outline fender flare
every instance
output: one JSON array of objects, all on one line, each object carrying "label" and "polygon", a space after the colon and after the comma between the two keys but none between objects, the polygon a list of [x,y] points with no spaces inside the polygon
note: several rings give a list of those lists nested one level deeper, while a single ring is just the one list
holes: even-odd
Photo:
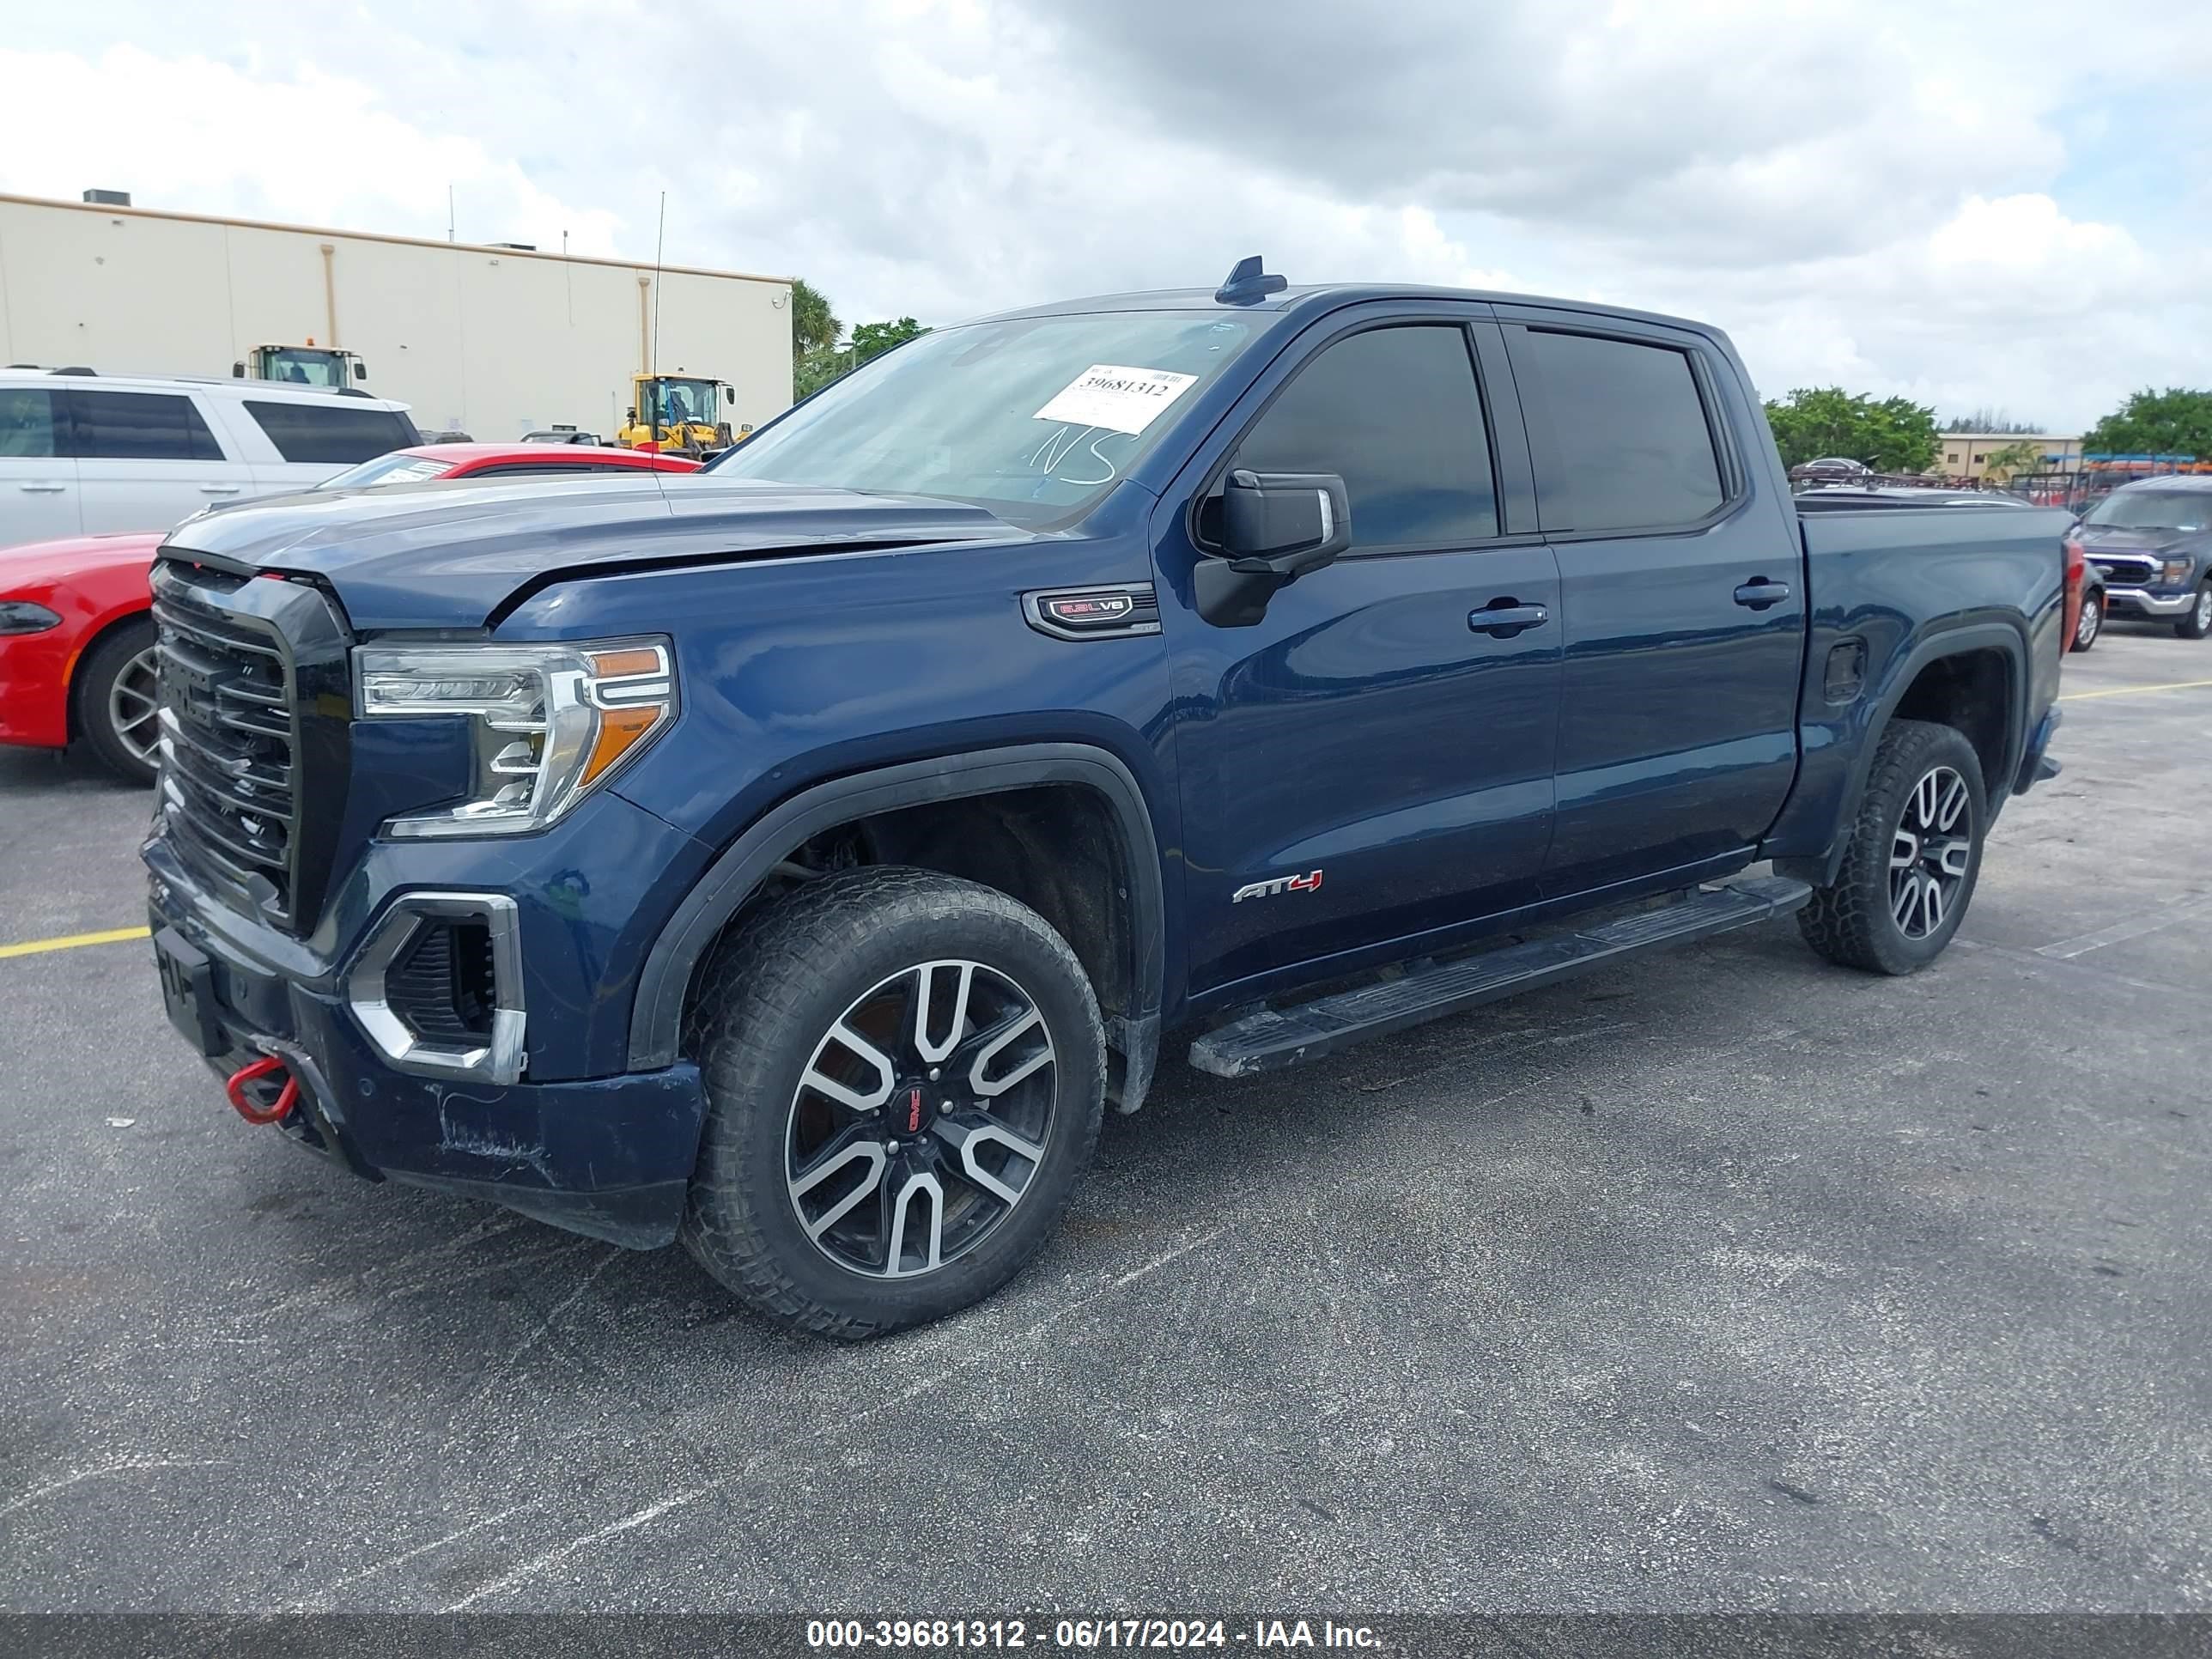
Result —
[{"label": "fender flare", "polygon": [[1064,783],[1090,788],[1105,799],[1120,825],[1127,855],[1135,1006],[1127,1020],[1109,1022],[1110,1036],[1118,1034],[1133,1075],[1149,1077],[1158,1037],[1164,971],[1164,903],[1158,843],[1144,796],[1128,767],[1105,749],[1074,743],[1042,743],[995,748],[899,764],[819,782],[782,801],[757,819],[708,867],[662,928],[640,974],[631,1015],[628,1065],[634,1073],[660,1069],[678,1059],[684,1003],[696,969],[726,924],[778,861],[810,836],[858,817],[919,804],[990,794],[1041,784]]},{"label": "fender flare", "polygon": [[1996,648],[2008,660],[2012,705],[2008,711],[2005,754],[1995,783],[1984,780],[1990,797],[1985,808],[1991,822],[2008,795],[2028,738],[2029,647],[2018,628],[2002,623],[1983,622],[1923,636],[1899,658],[1868,720],[1851,764],[1843,797],[1844,809],[1826,852],[1816,858],[1776,860],[1777,871],[1825,885],[1832,882],[1844,854],[1881,738],[1908,691],[1926,668],[1938,660],[1981,649]]}]

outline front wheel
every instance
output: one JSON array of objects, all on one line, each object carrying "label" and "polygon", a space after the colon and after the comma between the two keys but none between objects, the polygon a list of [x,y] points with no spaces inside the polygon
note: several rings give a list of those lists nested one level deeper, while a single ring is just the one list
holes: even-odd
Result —
[{"label": "front wheel", "polygon": [[1846,851],[1833,884],[1816,889],[1811,903],[1798,913],[1801,931],[1811,947],[1833,963],[1893,976],[1914,972],[1938,957],[1957,931],[1977,883],[1986,823],[1984,787],[1977,752],[1964,734],[1950,726],[1895,719],[1882,733]]},{"label": "front wheel", "polygon": [[717,951],[694,1003],[687,1048],[701,1065],[709,1112],[680,1237],[697,1261],[743,1300],[783,1322],[823,1335],[867,1337],[939,1318],[997,1291],[1042,1246],[1095,1146],[1103,1115],[1106,1056],[1100,1016],[1087,978],[1066,942],[1037,914],[994,890],[923,870],[878,866],[819,878],[750,921]]},{"label": "front wheel", "polygon": [[2076,653],[2090,651],[2100,635],[2105,607],[2101,594],[2092,593],[2084,598],[2071,648]]},{"label": "front wheel", "polygon": [[2212,635],[2212,580],[2208,580],[2197,593],[2191,609],[2175,626],[2179,637],[2189,640],[2202,640]]},{"label": "front wheel", "polygon": [[153,622],[143,617],[112,629],[84,658],[76,675],[76,730],[111,770],[132,783],[150,784],[155,777],[159,754],[158,660]]}]

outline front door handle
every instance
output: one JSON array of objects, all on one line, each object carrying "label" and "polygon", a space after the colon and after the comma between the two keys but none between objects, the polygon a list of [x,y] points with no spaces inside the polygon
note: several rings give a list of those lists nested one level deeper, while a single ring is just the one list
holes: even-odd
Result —
[{"label": "front door handle", "polygon": [[1491,605],[1468,613],[1469,629],[1504,640],[1513,637],[1522,631],[1538,626],[1548,621],[1548,611],[1543,605],[1521,605],[1509,599],[1494,601]]},{"label": "front door handle", "polygon": [[25,483],[20,485],[21,489],[28,493],[60,493],[67,488],[66,484],[60,483]]},{"label": "front door handle", "polygon": [[1761,577],[1735,588],[1734,597],[1735,604],[1757,611],[1762,611],[1790,599],[1791,591],[1788,583],[1774,581]]},{"label": "front door handle", "polygon": [[235,495],[240,492],[242,487],[236,484],[203,483],[199,487],[201,492],[214,495]]}]

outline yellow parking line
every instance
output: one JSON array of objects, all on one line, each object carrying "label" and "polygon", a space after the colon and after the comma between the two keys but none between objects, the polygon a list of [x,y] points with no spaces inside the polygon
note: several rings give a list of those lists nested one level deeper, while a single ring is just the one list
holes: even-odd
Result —
[{"label": "yellow parking line", "polygon": [[150,929],[142,926],[57,937],[0,945],[0,958],[17,957],[85,946],[147,939]]},{"label": "yellow parking line", "polygon": [[2141,686],[2123,687],[2069,694],[2059,698],[2059,702],[2067,702],[2181,690],[2212,687],[2212,678],[2195,681]]}]

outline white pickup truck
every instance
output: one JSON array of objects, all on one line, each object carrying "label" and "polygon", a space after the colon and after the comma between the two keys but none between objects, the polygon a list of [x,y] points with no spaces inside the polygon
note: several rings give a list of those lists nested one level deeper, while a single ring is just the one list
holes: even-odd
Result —
[{"label": "white pickup truck", "polygon": [[252,381],[125,377],[18,366],[0,370],[0,548],[80,534],[163,531],[211,504],[310,487],[345,467],[421,440],[405,404],[355,393]]}]

